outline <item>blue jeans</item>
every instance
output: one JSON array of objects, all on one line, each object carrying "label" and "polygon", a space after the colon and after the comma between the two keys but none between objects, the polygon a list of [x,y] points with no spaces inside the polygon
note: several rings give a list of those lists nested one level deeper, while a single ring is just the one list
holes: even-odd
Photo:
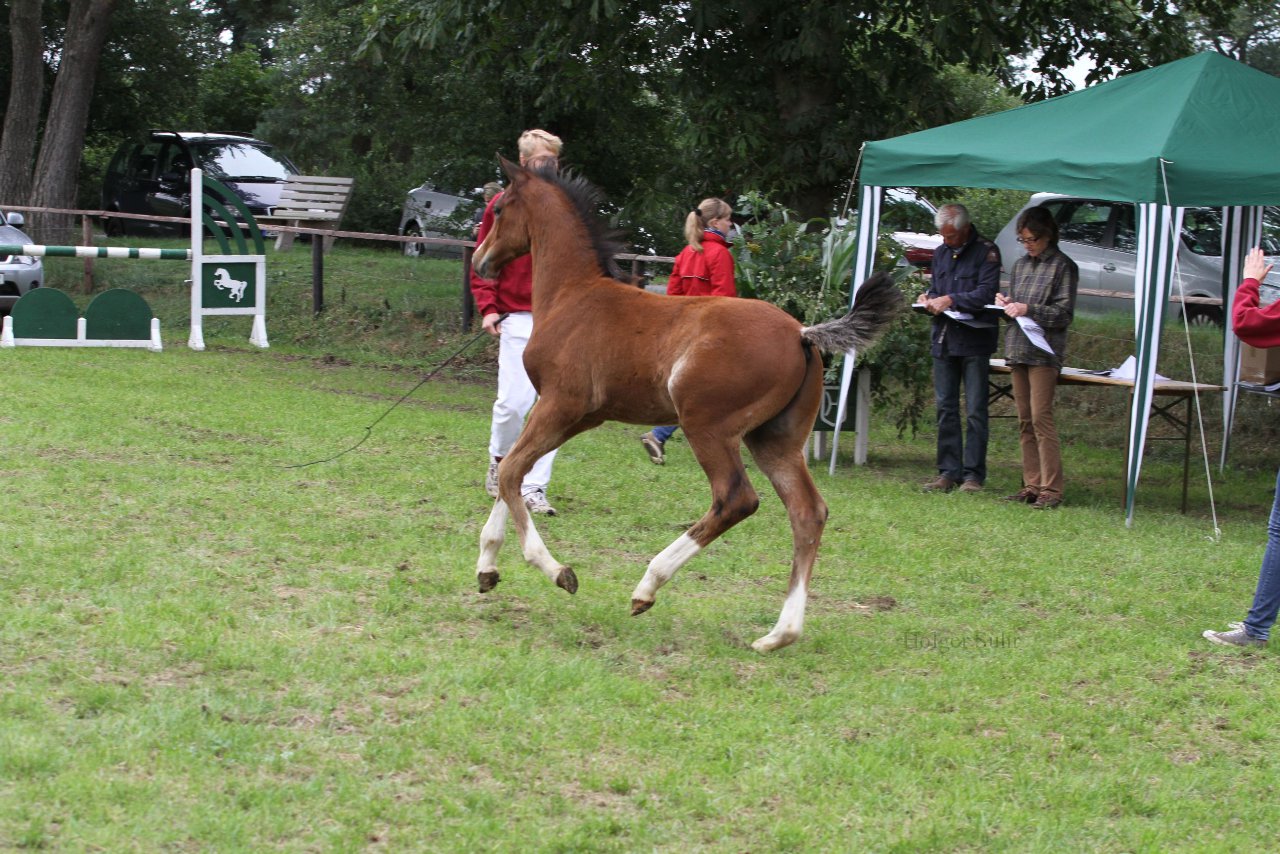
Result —
[{"label": "blue jeans", "polygon": [[678,426],[659,426],[653,428],[651,432],[659,443],[663,444],[678,430]]},{"label": "blue jeans", "polygon": [[[937,465],[939,474],[954,481],[973,480],[982,485],[985,481],[988,438],[988,399],[989,355],[934,357],[934,378],[937,421]],[[966,422],[963,433],[959,409],[962,382],[966,407]]]},{"label": "blue jeans", "polygon": [[1277,476],[1277,489],[1268,524],[1268,539],[1252,606],[1244,622],[1246,634],[1266,641],[1280,609],[1280,471]]}]

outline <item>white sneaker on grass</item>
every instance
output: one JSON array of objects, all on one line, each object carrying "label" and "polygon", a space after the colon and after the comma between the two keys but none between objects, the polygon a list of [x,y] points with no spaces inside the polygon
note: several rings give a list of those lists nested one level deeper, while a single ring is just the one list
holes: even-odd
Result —
[{"label": "white sneaker on grass", "polygon": [[1242,627],[1221,632],[1206,629],[1201,636],[1214,643],[1221,645],[1243,647],[1265,647],[1268,641],[1250,636],[1243,627]]},{"label": "white sneaker on grass", "polygon": [[557,512],[553,506],[548,503],[544,489],[535,489],[523,495],[524,502],[531,513],[550,516],[556,516]]}]

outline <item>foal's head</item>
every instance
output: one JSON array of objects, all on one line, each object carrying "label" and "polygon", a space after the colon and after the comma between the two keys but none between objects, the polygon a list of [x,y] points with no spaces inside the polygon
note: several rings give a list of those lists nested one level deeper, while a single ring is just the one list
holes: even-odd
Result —
[{"label": "foal's head", "polygon": [[507,263],[531,250],[535,222],[546,216],[553,205],[559,207],[552,195],[563,198],[574,219],[581,225],[581,229],[565,229],[549,232],[549,238],[574,244],[560,247],[565,251],[593,253],[603,275],[630,283],[618,268],[614,255],[626,249],[613,232],[606,231],[597,215],[602,198],[598,190],[583,178],[549,168],[524,168],[501,157],[502,166],[511,180],[494,207],[494,224],[473,256],[473,267],[480,276],[491,279]]}]

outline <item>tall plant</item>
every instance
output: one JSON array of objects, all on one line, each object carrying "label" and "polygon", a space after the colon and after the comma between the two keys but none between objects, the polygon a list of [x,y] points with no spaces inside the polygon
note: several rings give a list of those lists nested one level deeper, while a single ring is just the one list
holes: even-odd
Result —
[{"label": "tall plant", "polygon": [[[856,228],[834,226],[829,220],[801,218],[757,191],[740,196],[737,211],[747,219],[742,238],[734,245],[740,294],[769,301],[808,325],[843,314],[848,309],[851,274],[857,247]],[[930,403],[931,364],[927,332],[917,318],[906,313],[892,324],[880,343],[868,354],[859,356],[859,368],[870,371],[873,400],[877,406],[892,413],[900,435],[910,429],[914,436]],[[878,238],[875,267],[890,271],[909,302],[928,287],[915,269],[901,264],[902,248],[888,233]],[[836,381],[834,367],[828,364],[828,382]]]}]

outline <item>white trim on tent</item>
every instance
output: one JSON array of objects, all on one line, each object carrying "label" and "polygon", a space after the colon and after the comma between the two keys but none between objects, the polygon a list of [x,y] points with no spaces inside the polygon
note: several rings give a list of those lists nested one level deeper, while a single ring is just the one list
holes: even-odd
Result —
[{"label": "white trim on tent", "polygon": [[[883,193],[880,187],[862,186],[858,211],[857,247],[852,276],[850,308],[854,303],[858,289],[873,271],[878,230]],[[856,360],[856,351],[850,350],[844,355],[841,377],[841,381],[829,469],[830,476],[835,473],[840,431],[846,417],[846,402]],[[860,394],[858,401],[860,412],[865,412],[870,402],[862,399]],[[860,432],[858,442],[865,448],[865,430]],[[869,423],[869,417],[862,417],[862,423]]]},{"label": "white trim on tent", "polygon": [[1223,435],[1220,458],[1220,472],[1225,470],[1238,395],[1240,352],[1240,342],[1231,329],[1231,309],[1236,288],[1243,278],[1243,258],[1250,249],[1261,244],[1263,207],[1232,207],[1223,208],[1223,235],[1222,244],[1223,276],[1222,281],[1224,336],[1223,375],[1222,383],[1225,388],[1223,404]]}]

